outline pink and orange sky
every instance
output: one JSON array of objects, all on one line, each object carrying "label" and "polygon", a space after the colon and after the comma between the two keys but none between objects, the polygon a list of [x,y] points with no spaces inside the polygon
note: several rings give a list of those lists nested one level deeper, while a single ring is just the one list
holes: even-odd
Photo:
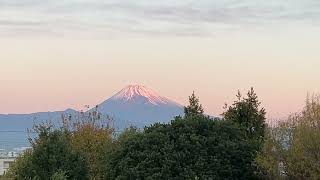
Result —
[{"label": "pink and orange sky", "polygon": [[29,0],[5,0],[0,2],[0,113],[28,113],[32,112],[62,110],[68,108],[82,109],[84,105],[96,105],[129,84],[142,84],[182,104],[186,103],[188,96],[195,90],[207,112],[214,115],[222,113],[224,103],[232,103],[238,89],[244,92],[251,87],[255,88],[268,113],[268,117],[277,119],[285,117],[289,114],[301,110],[307,93],[320,93],[320,23],[320,3],[316,0],[297,1],[273,0],[260,2],[248,0],[242,1],[220,0],[182,1],[176,0],[174,4],[170,1],[152,2],[144,0],[138,2],[127,0],[122,1],[74,0],[69,2]]}]

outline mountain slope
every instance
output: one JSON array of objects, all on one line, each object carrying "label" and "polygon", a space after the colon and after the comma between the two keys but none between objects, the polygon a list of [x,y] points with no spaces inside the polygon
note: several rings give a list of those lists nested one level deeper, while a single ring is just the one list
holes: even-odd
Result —
[{"label": "mountain slope", "polygon": [[183,106],[167,98],[160,95],[154,91],[143,86],[137,85],[130,85],[120,91],[109,99],[98,105],[98,108],[101,113],[110,115],[116,119],[114,125],[116,129],[121,130],[127,127],[132,126],[143,128],[144,126],[152,124],[156,122],[170,122],[175,116],[183,114]]},{"label": "mountain slope", "polygon": [[68,109],[64,111],[43,112],[40,112],[28,114],[0,114],[0,131],[27,131],[25,130],[30,129],[34,126],[33,125],[48,121],[49,121],[57,125],[61,124],[62,122],[62,115],[70,114],[75,115],[77,114],[77,111],[72,109]]},{"label": "mountain slope", "polygon": [[50,121],[58,127],[62,125],[62,120],[61,120],[63,113],[64,115],[69,114],[76,115],[77,111],[70,109],[63,111],[47,112],[43,112],[28,114],[0,114],[0,149],[4,149],[10,151],[24,147],[31,146],[27,139],[31,136],[36,135],[32,133],[31,134],[26,131],[31,130],[35,124],[39,124],[43,122]]},{"label": "mountain slope", "polygon": [[[133,126],[140,128],[158,122],[166,123],[171,121],[175,116],[183,114],[183,106],[160,95],[154,91],[143,86],[134,85],[132,86],[128,86],[104,102],[98,105],[98,111],[105,115],[110,116],[114,118],[114,127],[117,131],[121,131],[126,128]],[[70,115],[73,117],[79,115],[79,112],[71,109],[68,109],[64,111],[48,112],[44,112],[28,114],[0,114],[0,149],[11,149],[18,147],[24,147],[30,145],[27,140],[28,136],[27,129],[32,129],[34,124],[39,124],[43,122],[50,121],[58,127],[62,126],[62,115]]]}]

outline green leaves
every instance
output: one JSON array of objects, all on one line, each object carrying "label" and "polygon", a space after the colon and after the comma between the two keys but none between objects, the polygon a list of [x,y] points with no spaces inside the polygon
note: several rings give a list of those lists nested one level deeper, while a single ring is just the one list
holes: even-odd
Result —
[{"label": "green leaves", "polygon": [[157,124],[148,128],[142,133],[136,135],[129,140],[125,140],[121,142],[122,146],[115,154],[111,168],[116,170],[110,179],[198,179],[245,179],[253,176],[253,172],[251,168],[251,164],[254,158],[253,148],[245,139],[245,134],[236,126],[230,123],[222,121],[213,121],[212,119],[202,116],[193,116],[186,118],[177,118],[170,124]]},{"label": "green leaves", "polygon": [[189,98],[189,104],[188,106],[184,108],[184,112],[186,117],[192,116],[203,115],[204,111],[201,104],[199,103],[199,99],[196,97],[194,91],[191,96]]},{"label": "green leaves", "polygon": [[70,131],[68,123],[64,122],[64,128],[57,130],[44,126],[38,126],[37,130],[39,137],[32,141],[33,149],[18,159],[12,170],[13,174],[16,179],[69,179],[177,179],[252,179],[256,177],[254,164],[257,152],[263,146],[265,111],[259,108],[260,103],[252,88],[247,98],[241,98],[240,92],[237,100],[224,114],[225,120],[214,120],[204,115],[202,107],[194,93],[189,98],[190,103],[185,109],[185,117],[177,117],[169,124],[161,124],[157,123],[140,131],[134,128],[129,128],[115,139],[111,139],[113,130],[96,124],[101,117],[93,118],[98,114],[90,114],[89,119],[78,123]]},{"label": "green leaves", "polygon": [[33,148],[31,151],[27,151],[24,155],[17,160],[14,166],[12,175],[17,179],[32,179],[34,178],[42,180],[43,179],[48,179],[51,177],[62,177],[61,172],[63,171],[65,177],[69,179],[88,179],[87,177],[88,173],[85,158],[78,153],[74,151],[71,147],[68,135],[64,131],[60,130],[52,130],[49,128],[41,126],[38,126],[39,137],[34,141]]},{"label": "green leaves", "polygon": [[240,92],[238,92],[237,99],[232,106],[227,107],[227,111],[223,113],[224,119],[231,122],[236,124],[240,127],[244,129],[249,140],[250,140],[256,143],[258,150],[262,148],[264,139],[266,125],[265,122],[265,117],[266,113],[264,108],[260,108],[260,103],[256,94],[252,88],[247,92],[247,97],[243,98],[242,97]]},{"label": "green leaves", "polygon": [[316,95],[315,97],[307,98],[305,107],[301,113],[292,115],[288,119],[287,121],[274,128],[270,128],[267,134],[264,147],[257,157],[257,163],[265,176],[270,179],[278,179],[282,178],[293,179],[319,179],[320,175],[320,121],[320,99]]}]

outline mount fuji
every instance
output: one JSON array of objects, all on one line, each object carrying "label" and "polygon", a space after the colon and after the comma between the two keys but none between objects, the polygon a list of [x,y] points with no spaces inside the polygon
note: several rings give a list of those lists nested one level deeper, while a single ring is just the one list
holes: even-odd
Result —
[{"label": "mount fuji", "polygon": [[98,105],[98,111],[103,114],[108,114],[115,118],[114,125],[115,129],[121,130],[127,127],[131,126],[135,126],[139,128],[143,128],[145,126],[150,125],[156,122],[161,122],[165,123],[169,122],[176,116],[183,114],[183,106],[167,98],[160,95],[156,92],[144,86],[138,85],[129,85],[120,91],[110,98]]},{"label": "mount fuji", "polygon": [[[128,127],[133,126],[140,128],[150,125],[156,122],[167,123],[171,121],[176,116],[183,114],[183,106],[167,98],[160,95],[154,91],[144,86],[138,85],[131,85],[126,87],[108,99],[97,106],[99,112],[103,115],[107,115],[113,118],[113,126],[117,131],[121,131]],[[11,149],[14,147],[19,147],[28,146],[27,138],[28,136],[27,129],[32,129],[33,125],[48,121],[48,120],[57,126],[57,127],[62,126],[62,115],[68,115],[75,116],[79,114],[78,110],[68,109],[64,111],[42,112],[27,114],[0,114],[0,149]],[[92,111],[94,109],[90,109],[88,112]]]},{"label": "mount fuji", "polygon": [[[142,128],[147,125],[150,125],[156,122],[169,122],[176,116],[183,114],[183,106],[167,98],[160,95],[156,92],[144,86],[138,85],[129,85],[108,99],[97,106],[99,112],[103,115],[108,115],[114,119],[114,128],[118,130],[122,130],[125,128],[132,126]],[[61,119],[62,115],[77,115],[78,111],[72,109],[68,109],[64,111],[43,112],[28,114],[0,114],[0,130],[20,131],[32,128],[33,125],[49,120],[57,125],[61,125]],[[88,112],[93,111],[91,108]]]}]

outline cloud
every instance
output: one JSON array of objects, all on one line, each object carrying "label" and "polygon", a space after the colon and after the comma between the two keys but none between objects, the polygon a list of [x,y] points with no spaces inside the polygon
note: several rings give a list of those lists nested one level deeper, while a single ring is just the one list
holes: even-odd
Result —
[{"label": "cloud", "polygon": [[0,25],[5,26],[39,26],[44,24],[42,22],[30,21],[20,21],[4,20],[0,20]]},{"label": "cloud", "polygon": [[163,35],[202,36],[201,35],[207,36],[217,31],[221,31],[246,26],[266,26],[285,23],[306,23],[318,25],[320,18],[320,2],[317,0],[273,0],[266,1],[254,0],[178,0],[172,1],[166,0],[158,1],[142,0],[138,1],[128,0],[70,0],[66,1],[36,0],[0,0],[0,33],[19,30],[18,33],[23,33],[24,28],[27,33],[41,31],[49,29],[48,34],[52,33],[61,34],[95,34],[99,35],[108,34],[112,37],[114,34],[145,35],[152,35],[156,34]]}]

